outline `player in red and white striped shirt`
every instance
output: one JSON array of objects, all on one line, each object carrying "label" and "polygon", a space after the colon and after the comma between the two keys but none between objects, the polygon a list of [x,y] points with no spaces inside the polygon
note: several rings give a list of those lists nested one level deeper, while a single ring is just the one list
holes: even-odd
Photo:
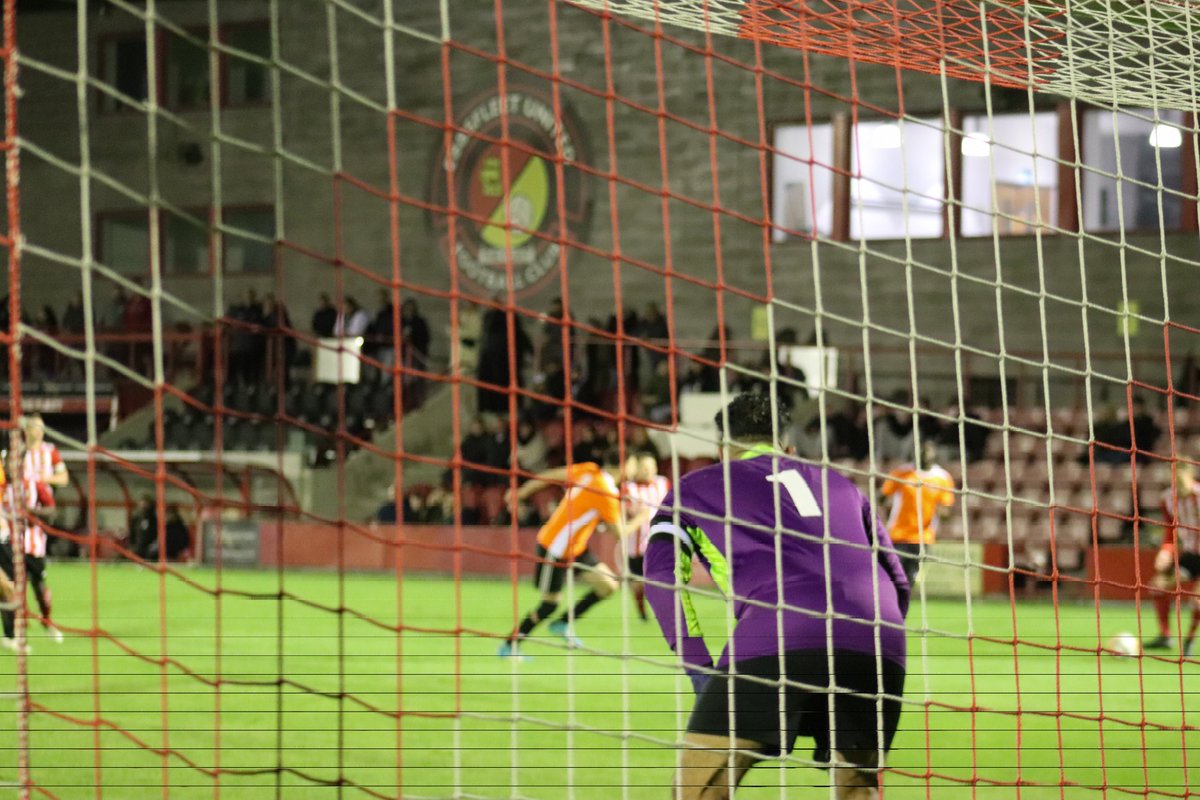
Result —
[{"label": "player in red and white striped shirt", "polygon": [[[666,477],[658,475],[657,461],[653,455],[644,451],[629,455],[626,460],[621,491],[627,517],[632,518],[645,508],[650,511],[638,531],[625,540],[627,548],[627,574],[642,577],[644,551],[650,535],[650,521],[655,515],[671,486],[670,482]],[[644,621],[648,619],[645,604],[644,584],[639,580],[632,583],[633,596],[640,618]]]},{"label": "player in red and white striped shirt", "polygon": [[[1162,507],[1166,524],[1164,538],[1155,561],[1155,574],[1150,584],[1159,591],[1155,593],[1155,607],[1160,635],[1144,645],[1145,649],[1171,649],[1174,644],[1170,622],[1170,611],[1177,593],[1185,590],[1194,591],[1196,581],[1200,579],[1200,484],[1197,480],[1195,467],[1189,463],[1181,463],[1176,466],[1176,487],[1163,498]],[[1183,650],[1185,656],[1192,656],[1197,629],[1200,625],[1200,598],[1192,593],[1192,615]]]},{"label": "player in red and white striped shirt", "polygon": [[[42,502],[43,508],[54,509],[55,503],[53,492],[54,488],[69,485],[69,473],[56,446],[45,440],[45,425],[40,415],[35,413],[23,417],[21,423],[25,444],[25,453],[22,459],[24,478],[44,488]],[[26,552],[30,559],[30,583],[34,590],[47,635],[56,642],[61,642],[63,638],[61,631],[51,623],[52,594],[46,578],[46,562],[47,536],[45,530],[39,525],[31,525],[26,535]]]},{"label": "player in red and white striped shirt", "polygon": [[[0,587],[0,620],[3,626],[3,638],[0,643],[5,649],[15,650],[23,646],[15,640],[15,621],[13,611],[15,607],[16,593],[12,581],[15,577],[13,553],[13,532],[17,530],[25,554],[24,563],[29,580],[38,595],[48,590],[45,586],[45,534],[39,522],[52,517],[54,512],[51,492],[46,484],[35,481],[23,474],[20,481],[21,507],[17,506],[17,486],[8,480],[6,471],[0,467],[0,571],[5,579]],[[18,433],[11,439],[18,451],[10,461],[6,452],[4,461],[15,467],[23,461],[23,437]],[[43,620],[55,641],[62,641],[62,635],[48,621],[44,612]]]}]

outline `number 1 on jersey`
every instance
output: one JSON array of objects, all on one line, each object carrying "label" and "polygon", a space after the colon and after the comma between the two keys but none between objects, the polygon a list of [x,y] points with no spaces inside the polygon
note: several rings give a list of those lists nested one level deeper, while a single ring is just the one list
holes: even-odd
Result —
[{"label": "number 1 on jersey", "polygon": [[766,479],[771,482],[780,484],[786,491],[797,511],[801,517],[812,517],[821,515],[821,510],[808,484],[796,469],[788,469],[776,475],[767,475]]}]

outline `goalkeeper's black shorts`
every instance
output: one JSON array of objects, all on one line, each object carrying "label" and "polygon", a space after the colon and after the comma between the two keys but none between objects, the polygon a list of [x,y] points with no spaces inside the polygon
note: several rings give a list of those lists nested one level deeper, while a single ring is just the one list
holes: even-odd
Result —
[{"label": "goalkeeper's black shorts", "polygon": [[[829,662],[825,649],[786,652],[784,659],[786,682],[783,689],[783,714],[781,727],[780,658],[775,655],[736,661],[737,675],[721,674],[712,676],[698,696],[688,726],[689,732],[745,739],[760,743],[763,755],[774,756],[793,751],[797,737],[804,736],[814,739],[813,760],[823,763],[830,761],[831,751],[889,751],[898,726],[906,669],[887,659],[882,660],[882,677],[878,674],[875,656],[851,651],[835,652],[833,660],[836,692],[829,691]],[[829,713],[831,696],[833,700],[833,729]]]}]

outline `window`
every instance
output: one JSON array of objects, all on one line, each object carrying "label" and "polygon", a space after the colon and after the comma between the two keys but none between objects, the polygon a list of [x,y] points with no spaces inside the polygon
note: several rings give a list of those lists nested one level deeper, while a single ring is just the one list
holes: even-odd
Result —
[{"label": "window", "polygon": [[774,136],[773,217],[776,227],[772,234],[775,242],[782,242],[793,236],[830,236],[833,230],[834,204],[834,132],[831,123],[812,125],[789,125],[776,128]]},{"label": "window", "polygon": [[[146,41],[145,36],[136,35],[104,39],[100,47],[102,81],[133,102],[143,102],[148,99],[148,79]],[[103,92],[100,96],[100,108],[105,111],[116,111],[126,107],[120,100]]]},{"label": "window", "polygon": [[[212,90],[214,84],[207,28],[189,29],[187,37],[165,29],[155,38],[156,54],[163,64],[159,86],[159,102],[174,110],[204,110],[210,107]],[[103,38],[100,43],[101,77],[104,82],[133,101],[145,101],[148,97],[148,82],[146,37],[141,32]],[[228,106],[263,104],[270,101],[269,68],[264,64],[222,49],[216,62],[222,78],[221,105]],[[224,26],[219,31],[220,40],[223,45],[265,60],[270,59],[270,28],[268,23],[257,21]],[[123,102],[102,93],[99,105],[102,111],[116,111],[123,107]]]},{"label": "window", "polygon": [[[227,54],[225,58],[226,66],[226,103],[235,106],[267,103],[270,99],[269,67],[233,54]],[[226,30],[225,42],[229,47],[252,54],[266,60],[270,59],[271,49],[269,24],[247,24],[230,27]]]},{"label": "window", "polygon": [[964,119],[960,150],[962,157],[962,202],[961,233],[965,236],[1032,233],[1037,226],[1056,226],[1058,222],[1058,155],[1057,116],[1054,111],[1032,114],[1006,114],[1000,115],[968,114]]},{"label": "window", "polygon": [[[169,33],[164,38],[164,51],[166,70],[164,80],[164,88],[167,106],[174,109],[187,110],[205,109],[209,107],[211,86],[208,47]],[[198,31],[193,34],[198,38],[204,38],[205,34]]]},{"label": "window", "polygon": [[[1181,225],[1181,196],[1158,190],[1159,185],[1178,191],[1182,185],[1182,111],[1159,111],[1156,119],[1154,110],[1138,109],[1119,113],[1091,109],[1083,115],[1081,146],[1083,202],[1081,211],[1084,230],[1092,231],[1175,229]],[[1162,202],[1161,219],[1158,205]]]},{"label": "window", "polygon": [[134,212],[101,216],[98,227],[97,245],[99,250],[98,257],[101,263],[118,272],[130,275],[143,275],[149,273],[149,229],[148,218],[145,213]]},{"label": "window", "polygon": [[163,268],[167,273],[204,275],[210,272],[209,253],[209,234],[208,229],[202,218],[198,221],[179,216],[164,214],[165,228],[163,239]]},{"label": "window", "polygon": [[896,120],[858,122],[854,129],[851,151],[850,214],[850,238],[873,239],[929,238],[941,236],[945,177],[942,121],[938,119],[900,119]]},{"label": "window", "polygon": [[274,253],[273,244],[276,239],[275,213],[273,208],[256,208],[252,209],[230,209],[225,212],[224,225],[226,232],[224,236],[224,268],[227,273],[244,273],[271,272],[274,267]]},{"label": "window", "polygon": [[[223,237],[224,269],[227,274],[268,273],[274,268],[275,215],[272,207],[228,208],[224,211],[222,225],[225,232]],[[211,272],[210,245],[212,238],[211,212],[207,209],[187,209],[188,216],[177,215],[164,210],[161,215],[161,264],[164,274],[183,275],[207,275]],[[99,216],[98,257],[105,265],[125,274],[144,275],[150,272],[149,217],[147,210],[103,214]]]}]

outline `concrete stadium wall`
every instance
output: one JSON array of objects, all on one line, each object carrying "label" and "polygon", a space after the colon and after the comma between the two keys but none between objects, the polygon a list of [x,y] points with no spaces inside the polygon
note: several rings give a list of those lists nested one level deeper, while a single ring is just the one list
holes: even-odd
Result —
[{"label": "concrete stadium wall", "polygon": [[[758,150],[705,132],[713,125],[732,137],[760,143],[763,128],[848,110],[841,98],[856,90],[867,116],[876,109],[940,115],[946,102],[966,112],[986,108],[984,87],[814,56],[719,38],[711,43],[719,58],[705,58],[703,36],[671,30],[688,48],[613,23],[605,30],[595,16],[560,4],[556,31],[549,30],[545,3],[506,3],[504,24],[506,64],[451,48],[411,36],[396,35],[397,102],[402,111],[435,120],[445,119],[443,68],[451,75],[451,116],[498,82],[544,84],[518,64],[550,72],[555,42],[562,76],[604,94],[609,83],[618,95],[651,110],[661,107],[694,127],[667,118],[660,133],[656,115],[564,86],[562,96],[583,119],[595,168],[642,182],[651,189],[595,183],[590,246],[710,284],[720,276],[732,291],[722,293],[601,256],[573,252],[567,276],[519,302],[539,311],[565,286],[578,318],[605,317],[613,310],[615,285],[629,304],[653,301],[674,306],[677,338],[702,339],[722,316],[737,339],[747,338],[754,300],[736,294],[766,295],[769,270],[774,296],[790,307],[777,309],[777,327],[794,326],[807,338],[819,298],[831,342],[853,352],[869,344],[878,393],[908,387],[909,358],[884,351],[907,346],[911,313],[918,334],[941,343],[919,361],[919,379],[943,398],[952,395],[953,342],[990,353],[1125,349],[1115,313],[1126,292],[1150,317],[1163,317],[1168,296],[1171,319],[1200,320],[1200,293],[1193,291],[1200,248],[1195,234],[1129,236],[1122,254],[1109,238],[1057,236],[922,241],[765,244],[762,228],[733,215],[762,219],[764,195]],[[140,114],[102,114],[88,104],[92,169],[184,208],[210,203],[215,150],[207,111],[158,116],[158,150],[149,154],[146,119]],[[281,145],[296,156],[332,170],[334,128],[339,132],[343,173],[386,192],[389,176],[386,116],[344,96],[338,119],[332,120],[328,91],[287,73],[282,75]],[[450,272],[422,211],[442,130],[400,119],[396,131],[400,196],[400,269],[404,280],[439,291],[450,289]],[[29,243],[78,258],[81,250],[80,180],[27,149],[22,158],[22,218]],[[21,136],[71,165],[80,163],[80,122],[73,85],[27,66],[22,73]],[[298,248],[335,255],[334,180],[283,160],[284,236]],[[388,202],[341,183],[341,257],[380,275],[392,274]],[[383,36],[378,30],[342,8],[334,12],[337,78],[348,91],[386,103]],[[335,269],[289,250],[279,278],[231,276],[223,283],[226,303],[251,286],[281,292],[297,325],[305,329],[318,290],[335,291]],[[325,81],[333,74],[326,3],[309,0],[281,4],[280,43],[283,58]],[[226,144],[219,147],[223,199],[232,204],[273,204],[276,159]],[[75,71],[73,13],[22,14],[18,33],[24,56]],[[62,305],[80,281],[78,271],[28,254],[22,291],[28,306]],[[486,53],[498,52],[496,25],[489,9],[451,10],[454,41]],[[270,108],[223,109],[220,130],[270,150],[274,133]],[[1162,380],[1162,329],[1143,323],[1131,344],[1150,359],[1135,366],[1136,377]],[[168,277],[164,285],[206,317],[217,307],[209,277]],[[439,25],[434,2],[395,3],[399,23],[434,35]],[[138,28],[135,18],[114,13],[92,17],[91,69],[96,71],[97,37]],[[206,2],[159,3],[159,13],[186,27],[206,24]],[[436,350],[445,354],[449,305],[426,297]],[[131,208],[131,200],[92,182],[91,212]],[[264,2],[221,4],[226,19],[265,19]],[[761,110],[754,71],[733,66],[725,58],[753,66],[760,57],[764,69],[796,82],[764,77]],[[373,307],[376,289],[347,272],[344,287]],[[1024,94],[996,91],[996,108],[1028,109]],[[204,162],[190,167],[176,155],[182,144],[199,143]],[[664,172],[670,191],[693,202],[659,196]],[[353,5],[378,15],[380,3],[358,0]],[[996,372],[986,358],[973,360],[972,370]],[[703,207],[716,202],[731,213],[715,216]],[[1095,306],[1085,315],[1076,304],[1085,297]],[[1109,365],[1123,377],[1123,358]],[[189,317],[171,308],[168,320]],[[1174,342],[1176,354],[1194,345]],[[97,288],[100,305],[111,291]]]}]

